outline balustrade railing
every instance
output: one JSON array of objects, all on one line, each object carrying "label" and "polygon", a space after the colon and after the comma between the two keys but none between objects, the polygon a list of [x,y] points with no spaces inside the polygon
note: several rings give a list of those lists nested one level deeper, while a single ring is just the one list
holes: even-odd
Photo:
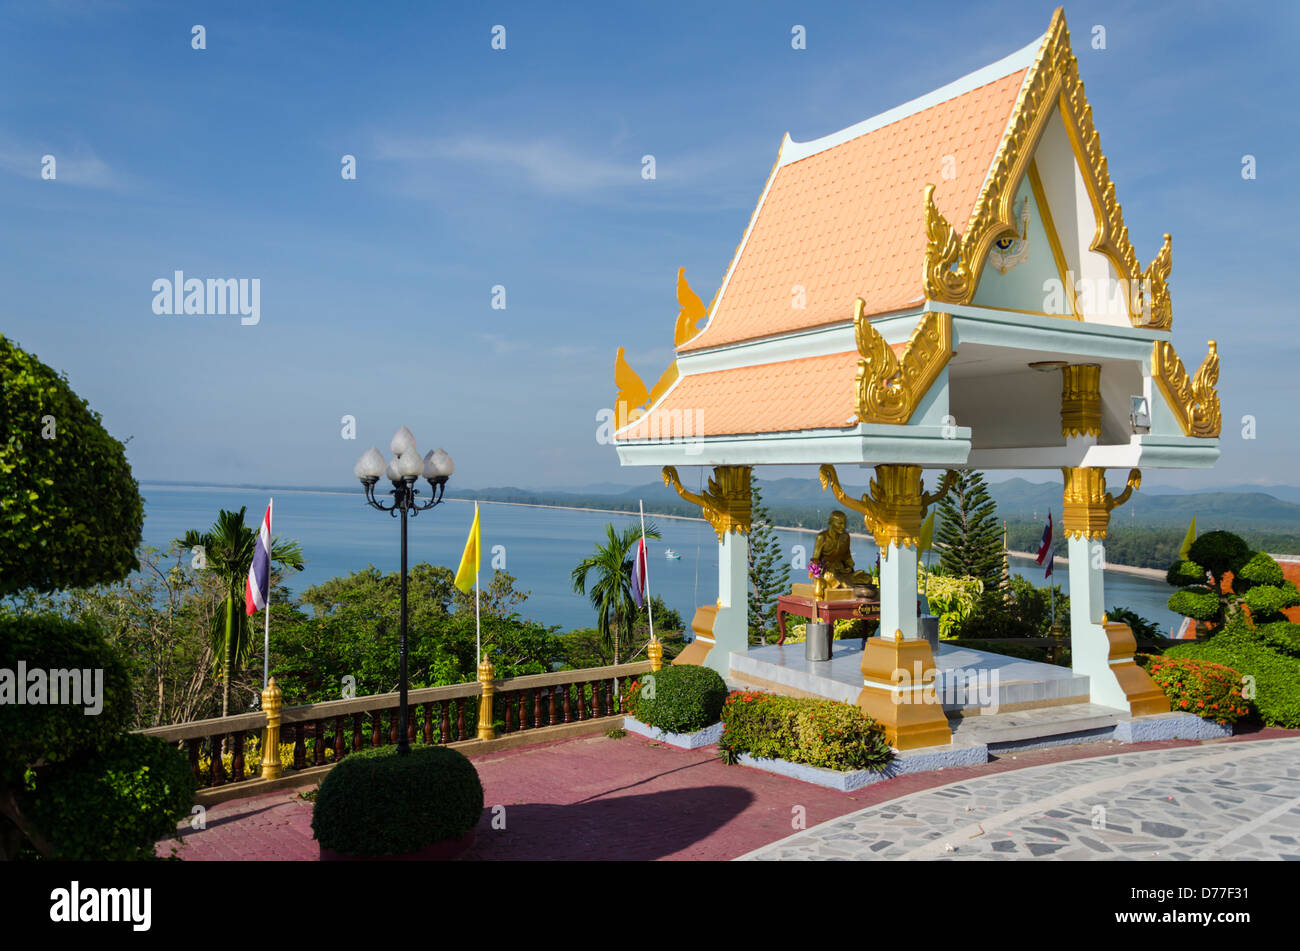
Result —
[{"label": "balustrade railing", "polygon": [[[614,688],[614,679],[623,680],[651,671],[651,661],[509,678],[491,681],[492,735],[512,734],[625,713],[621,689]],[[334,764],[354,751],[396,743],[399,723],[399,694],[389,693],[283,708],[279,715],[279,759],[284,769],[300,770]],[[212,788],[259,778],[268,724],[267,712],[257,712],[145,729],[138,732],[184,746],[200,788]],[[478,682],[409,690],[407,739],[411,744],[444,745],[482,738],[478,723],[485,684]]]}]

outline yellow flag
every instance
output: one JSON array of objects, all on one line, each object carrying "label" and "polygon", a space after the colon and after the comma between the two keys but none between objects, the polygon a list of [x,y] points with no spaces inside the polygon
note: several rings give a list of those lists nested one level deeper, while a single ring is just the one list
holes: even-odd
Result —
[{"label": "yellow flag", "polygon": [[1179,551],[1179,560],[1189,560],[1190,547],[1196,539],[1196,522],[1194,515]]},{"label": "yellow flag", "polygon": [[926,518],[921,526],[919,543],[918,548],[918,554],[922,554],[932,548],[934,527],[934,512],[931,512]]},{"label": "yellow flag", "polygon": [[474,588],[478,571],[480,567],[481,551],[480,538],[480,524],[478,506],[476,501],[474,517],[465,548],[454,582],[456,588],[467,593]]}]

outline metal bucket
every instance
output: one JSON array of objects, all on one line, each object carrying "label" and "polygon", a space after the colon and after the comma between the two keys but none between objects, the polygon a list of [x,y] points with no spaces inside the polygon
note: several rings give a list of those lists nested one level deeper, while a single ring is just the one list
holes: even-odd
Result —
[{"label": "metal bucket", "polygon": [[938,616],[922,615],[919,619],[920,632],[929,644],[933,655],[937,660],[939,650],[939,620]]},{"label": "metal bucket", "polygon": [[832,623],[825,621],[809,621],[806,626],[805,657],[806,661],[827,661],[831,659]]}]

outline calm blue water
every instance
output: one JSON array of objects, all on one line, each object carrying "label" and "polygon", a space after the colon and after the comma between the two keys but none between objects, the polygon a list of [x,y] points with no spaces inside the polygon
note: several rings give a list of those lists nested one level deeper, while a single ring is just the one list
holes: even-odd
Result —
[{"label": "calm blue water", "polygon": [[[612,521],[620,530],[637,516],[480,502],[484,573],[488,573],[493,546],[504,546],[505,570],[515,576],[519,589],[532,592],[522,607],[523,615],[564,630],[594,625],[594,613],[585,597],[571,591],[570,571],[604,538],[604,526]],[[371,564],[384,572],[399,570],[400,521],[366,506],[359,486],[354,494],[276,490],[273,533],[301,542],[307,567],[287,580],[293,592]],[[697,605],[714,602],[717,592],[717,538],[705,521],[650,517],[664,537],[651,545],[650,588],[689,621]],[[267,490],[179,487],[144,484],[145,509],[144,542],[163,548],[188,529],[206,530],[215,520],[218,509],[247,507],[246,521],[252,528],[262,516],[268,499]],[[408,522],[408,556],[412,565],[421,561],[457,567],[473,515],[473,503],[450,500]],[[1171,590],[1164,582],[1107,571],[1105,579],[1107,607],[1123,605],[1157,622],[1166,632],[1179,618],[1164,607]],[[1011,559],[1011,570],[1043,585],[1041,570],[1031,560]],[[812,533],[779,532],[787,553],[797,545],[811,551]],[[873,542],[854,540],[854,556],[860,566],[868,566],[877,556]],[[1068,572],[1059,564],[1055,578],[1068,592]],[[680,553],[680,560],[667,560],[662,553],[669,547]]]}]

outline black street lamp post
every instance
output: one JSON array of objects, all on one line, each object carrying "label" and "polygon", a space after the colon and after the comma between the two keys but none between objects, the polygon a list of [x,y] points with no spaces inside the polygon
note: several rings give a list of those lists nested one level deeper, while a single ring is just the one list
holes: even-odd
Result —
[{"label": "black street lamp post", "polygon": [[[367,504],[401,519],[400,630],[399,669],[399,717],[397,751],[400,756],[409,753],[408,726],[408,704],[407,519],[442,503],[445,486],[454,470],[450,456],[442,449],[431,451],[422,459],[418,452],[413,434],[404,426],[397,431],[390,445],[394,458],[386,464],[382,455],[374,446],[362,455],[354,468],[354,473],[361,481]],[[376,497],[375,488],[381,475],[386,475],[394,486],[388,493],[394,500],[386,505]],[[415,498],[421,493],[415,484],[422,474],[429,482],[431,497],[422,503]]]}]

